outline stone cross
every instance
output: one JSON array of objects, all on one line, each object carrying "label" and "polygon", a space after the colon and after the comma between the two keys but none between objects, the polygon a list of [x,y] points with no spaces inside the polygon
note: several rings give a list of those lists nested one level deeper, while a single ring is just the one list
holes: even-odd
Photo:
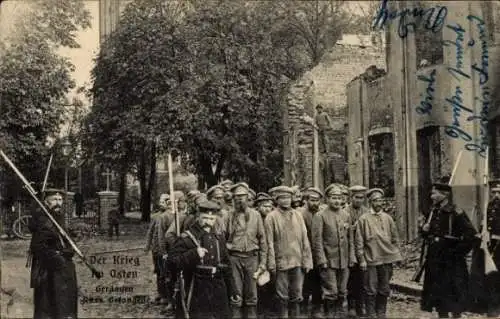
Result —
[{"label": "stone cross", "polygon": [[106,171],[106,173],[102,173],[102,175],[106,177],[106,191],[110,191],[110,184],[111,180],[110,180],[113,175],[111,171],[110,173],[109,167]]}]

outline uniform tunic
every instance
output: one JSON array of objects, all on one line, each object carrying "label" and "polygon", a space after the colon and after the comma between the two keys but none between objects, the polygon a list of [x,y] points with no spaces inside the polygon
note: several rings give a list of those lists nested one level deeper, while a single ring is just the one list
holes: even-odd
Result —
[{"label": "uniform tunic", "polygon": [[36,212],[32,214],[29,226],[32,236],[30,245],[31,263],[31,288],[34,288],[34,319],[42,319],[77,318],[77,311],[78,295],[77,280],[75,266],[72,260],[73,253],[68,242],[59,234],[55,226],[43,212]]},{"label": "uniform tunic", "polygon": [[[180,238],[178,238],[169,253],[167,261],[172,268],[183,271],[186,282],[186,297],[189,293],[189,287],[193,279],[192,297],[189,312],[192,318],[230,318],[229,299],[227,294],[228,290],[232,293],[234,285],[231,279],[231,270],[229,266],[229,257],[223,237],[212,232],[208,233],[201,228],[197,222],[188,229],[200,244],[200,246],[208,250],[202,261],[197,252],[197,245],[186,232],[182,233]],[[182,311],[182,307],[177,307],[177,311]]]},{"label": "uniform tunic", "polygon": [[476,232],[467,215],[450,203],[446,203],[444,206],[434,209],[429,231],[421,233],[428,244],[428,252],[425,267],[424,283],[421,302],[421,309],[430,312],[435,308],[439,312],[452,312],[459,313],[465,311],[468,303],[467,293],[468,289],[468,272],[466,262],[466,256],[473,247]]}]

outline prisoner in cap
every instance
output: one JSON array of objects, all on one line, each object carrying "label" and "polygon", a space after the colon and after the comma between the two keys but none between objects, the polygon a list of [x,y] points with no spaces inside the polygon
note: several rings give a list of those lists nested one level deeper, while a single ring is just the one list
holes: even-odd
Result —
[{"label": "prisoner in cap", "polygon": [[338,211],[342,207],[343,199],[343,192],[341,188],[338,184],[332,184],[325,189],[326,200],[328,205],[330,209],[334,211]]},{"label": "prisoner in cap", "polygon": [[291,208],[292,199],[293,191],[290,187],[286,186],[282,185],[284,186],[279,186],[272,189],[269,191],[272,191],[275,202],[277,206],[284,210],[287,210]]},{"label": "prisoner in cap", "polygon": [[234,207],[236,211],[243,211],[248,207],[249,189],[248,185],[246,183],[242,182],[240,183],[234,184],[230,189],[233,195]]},{"label": "prisoner in cap", "polygon": [[208,199],[211,200],[215,201],[220,205],[222,206],[224,202],[224,192],[225,192],[224,188],[220,185],[215,185],[208,189],[206,193]]},{"label": "prisoner in cap", "polygon": [[351,192],[351,204],[353,208],[358,209],[366,203],[366,194],[367,188],[363,186],[359,185],[355,185],[355,186],[350,187],[349,191]]},{"label": "prisoner in cap", "polygon": [[169,194],[164,193],[160,195],[159,200],[159,206],[161,210],[166,211],[169,207],[169,201],[170,197]]},{"label": "prisoner in cap", "polygon": [[373,210],[373,211],[377,213],[381,211],[384,202],[383,199],[385,195],[384,191],[382,189],[378,188],[375,188],[368,190],[367,195],[370,203],[370,205]]},{"label": "prisoner in cap", "polygon": [[306,201],[307,207],[311,213],[314,213],[318,211],[320,206],[321,200],[323,196],[322,192],[317,188],[313,187],[309,187],[304,190],[303,194]]},{"label": "prisoner in cap", "polygon": [[254,202],[258,211],[259,211],[262,216],[263,217],[267,216],[267,214],[271,212],[273,208],[273,200],[268,194],[264,193],[261,192],[256,195],[256,198]]}]

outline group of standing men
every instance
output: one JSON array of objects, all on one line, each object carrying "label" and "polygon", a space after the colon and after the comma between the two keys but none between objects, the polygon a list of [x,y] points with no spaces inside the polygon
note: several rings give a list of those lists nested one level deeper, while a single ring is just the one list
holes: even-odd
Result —
[{"label": "group of standing men", "polygon": [[[158,302],[166,304],[180,317],[207,318],[255,318],[259,315],[281,317],[343,318],[347,315],[354,317],[385,318],[393,264],[401,261],[398,234],[393,218],[383,211],[384,190],[376,188],[369,190],[362,186],[347,187],[340,184],[332,184],[326,188],[324,194],[317,188],[311,187],[301,190],[296,187],[277,186],[264,193],[255,194],[246,183],[226,181],[209,189],[205,194],[193,190],[186,195],[176,191],[173,199],[163,194],[160,201],[162,212],[154,215],[148,235],[147,249],[152,249],[159,294]],[[175,229],[174,215],[168,208],[167,200],[174,200],[179,211],[179,233]],[[175,288],[181,273],[185,283]],[[343,304],[347,297],[347,310]]]}]

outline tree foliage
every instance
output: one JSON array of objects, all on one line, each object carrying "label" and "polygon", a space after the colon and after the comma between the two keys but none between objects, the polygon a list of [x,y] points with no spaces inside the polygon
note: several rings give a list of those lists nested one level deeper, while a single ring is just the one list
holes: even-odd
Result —
[{"label": "tree foliage", "polygon": [[[246,180],[257,190],[265,190],[280,182],[282,167],[282,104],[286,94],[287,84],[318,63],[323,54],[333,46],[347,25],[348,16],[335,1],[289,2],[241,1],[190,1],[142,0],[133,2],[127,6],[116,29],[103,44],[93,72],[93,86],[91,93],[94,100],[92,111],[86,119],[85,136],[93,157],[116,167],[125,166],[136,171],[141,182],[141,193],[150,194],[156,157],[176,147],[189,159],[189,164],[200,178],[199,187],[210,186],[218,182],[222,175],[237,180]],[[147,218],[148,204],[143,202],[143,217]]]},{"label": "tree foliage", "polygon": [[69,60],[58,55],[56,50],[61,46],[78,47],[75,38],[77,29],[90,26],[89,14],[82,1],[69,1],[43,0],[30,3],[28,13],[21,19],[16,22],[16,33],[5,41],[2,45],[0,60],[0,105],[2,116],[0,120],[0,148],[5,152],[28,173],[28,178],[37,181],[41,181],[46,163],[39,159],[48,157],[47,141],[59,132],[66,110],[66,94],[75,86],[70,74],[74,67]]}]

